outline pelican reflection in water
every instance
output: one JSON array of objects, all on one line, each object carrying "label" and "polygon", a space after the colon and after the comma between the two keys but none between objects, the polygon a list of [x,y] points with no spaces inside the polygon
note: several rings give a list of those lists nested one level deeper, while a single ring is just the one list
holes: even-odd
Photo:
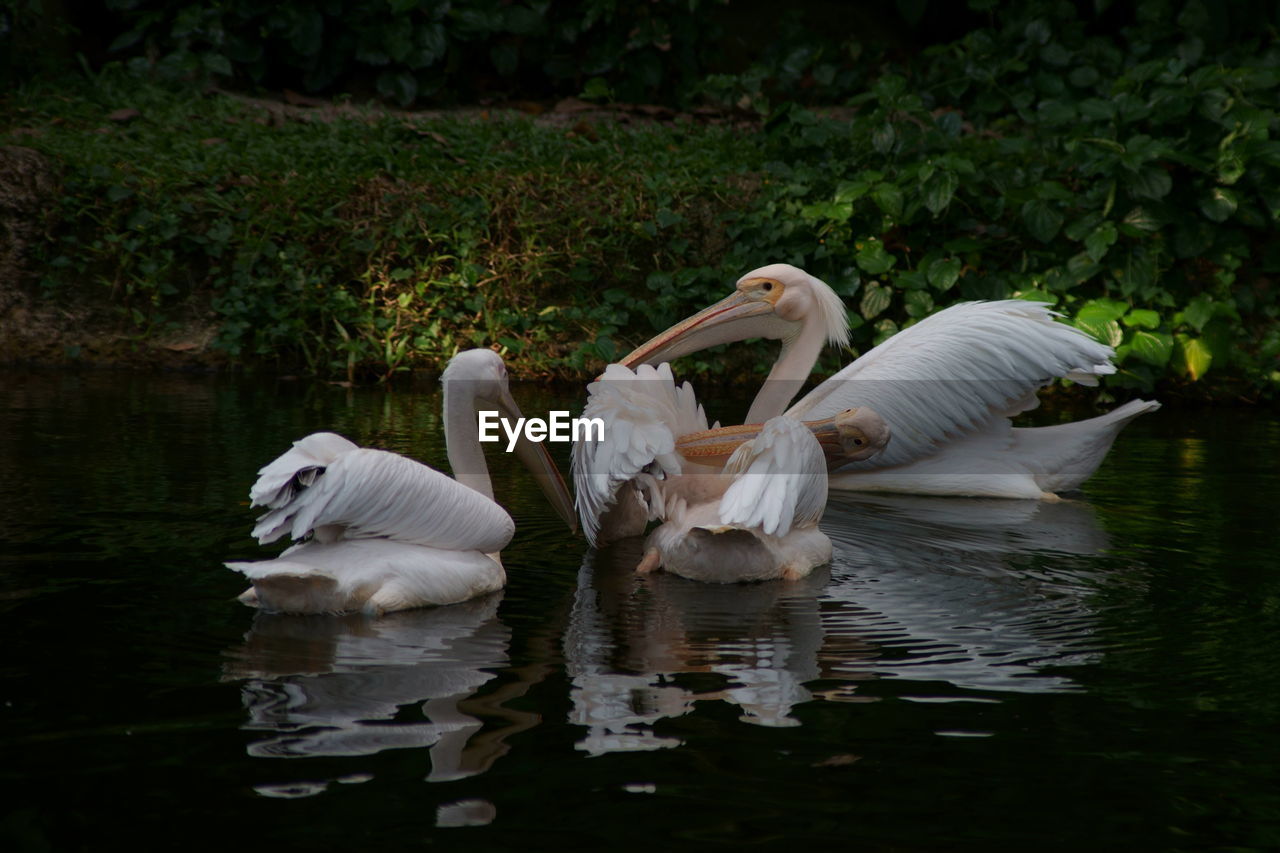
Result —
[{"label": "pelican reflection in water", "polygon": [[[227,651],[222,678],[242,682],[241,693],[248,719],[243,728],[269,734],[247,745],[248,754],[258,757],[368,756],[392,748],[427,748],[430,761],[429,781],[444,781],[482,773],[507,750],[505,737],[538,723],[537,715],[506,709],[502,703],[524,692],[536,678],[515,681],[477,695],[509,662],[510,631],[497,617],[501,592],[454,606],[399,612],[372,619],[360,614],[341,616],[302,616],[258,613],[243,645]],[[422,721],[397,720],[402,708],[420,704]],[[284,788],[314,793],[328,784],[322,782]]]},{"label": "pelican reflection in water", "polygon": [[857,690],[869,678],[948,683],[943,692],[980,691],[982,700],[997,701],[999,692],[1049,692],[1075,689],[1072,680],[1045,668],[1089,659],[1095,652],[1090,642],[1096,615],[1089,601],[1102,581],[1084,560],[1106,548],[1109,540],[1087,504],[883,495],[848,496],[831,501],[822,527],[836,544],[833,565],[802,582],[720,587],[666,575],[638,576],[631,571],[639,539],[586,555],[564,644],[573,703],[570,721],[587,729],[577,747],[591,754],[676,747],[681,740],[663,732],[658,722],[690,713],[697,701],[722,700],[740,707],[743,722],[772,726],[799,725],[795,708],[811,700],[872,701]]}]

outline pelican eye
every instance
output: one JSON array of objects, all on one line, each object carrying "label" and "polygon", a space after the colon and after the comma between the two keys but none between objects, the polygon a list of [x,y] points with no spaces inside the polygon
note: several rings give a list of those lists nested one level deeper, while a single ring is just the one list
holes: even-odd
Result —
[{"label": "pelican eye", "polygon": [[767,292],[772,290],[773,286],[773,282],[766,281],[763,285],[763,289]]},{"label": "pelican eye", "polygon": [[864,443],[862,439],[854,439],[853,442],[856,446],[860,446]]}]

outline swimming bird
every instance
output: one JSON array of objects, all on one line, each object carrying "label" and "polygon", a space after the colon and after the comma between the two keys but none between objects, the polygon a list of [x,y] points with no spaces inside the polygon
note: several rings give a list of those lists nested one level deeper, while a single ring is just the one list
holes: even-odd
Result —
[{"label": "swimming bird", "polygon": [[[735,433],[736,448],[721,465],[722,445],[715,445],[698,463],[698,453],[708,448],[696,443],[687,458],[678,446],[681,436],[706,436],[706,417],[687,382],[677,387],[669,365],[634,369],[609,364],[602,376],[588,387],[588,401],[582,417],[602,418],[606,427],[603,441],[575,443],[573,467],[577,505],[585,533],[593,545],[641,533],[649,520],[663,522],[646,538],[644,555],[636,570],[643,573],[660,568],[698,581],[727,582],[802,578],[831,559],[831,541],[817,528],[827,499],[827,463],[822,444],[811,426],[791,417],[772,418],[750,434]],[[866,456],[878,452],[889,439],[886,431],[876,429],[870,412],[863,412],[855,432],[863,442],[869,434],[875,438],[850,450]]]},{"label": "swimming bird", "polygon": [[844,306],[828,284],[789,264],[771,264],[740,277],[733,294],[660,333],[621,360],[623,366],[665,362],[713,345],[757,337],[781,340],[782,349],[745,420],[752,423],[782,414],[807,420],[824,418],[851,407],[869,407],[881,416],[895,438],[886,452],[841,466],[829,479],[830,489],[1056,500],[1056,492],[1076,489],[1097,469],[1121,428],[1136,416],[1160,408],[1155,401],[1135,400],[1096,418],[1048,427],[1013,428],[1010,417],[1038,406],[1037,391],[1059,377],[1094,386],[1099,376],[1114,373],[1113,350],[1078,329],[1055,320],[1058,315],[1043,304],[1016,299],[955,304],[903,330],[836,373],[788,408],[810,373],[824,344],[847,344],[848,324]]},{"label": "swimming bird", "polygon": [[[250,493],[252,505],[268,507],[252,532],[262,545],[287,536],[300,541],[272,560],[226,563],[253,583],[240,600],[267,610],[294,613],[331,613],[355,611],[377,614],[430,605],[454,604],[504,587],[507,578],[498,553],[514,536],[514,521],[494,500],[488,469],[479,440],[477,414],[482,404],[492,406],[510,420],[522,417],[509,391],[506,367],[495,352],[477,348],[455,355],[442,375],[445,437],[453,478],[406,457],[383,450],[360,447],[337,434],[320,432],[296,441],[291,449],[261,469]],[[514,447],[560,516],[575,528],[572,498],[544,445],[521,438]]]}]

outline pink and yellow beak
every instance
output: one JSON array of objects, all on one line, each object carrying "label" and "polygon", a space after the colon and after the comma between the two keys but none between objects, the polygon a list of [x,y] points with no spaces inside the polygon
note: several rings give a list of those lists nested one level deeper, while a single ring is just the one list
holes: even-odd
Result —
[{"label": "pink and yellow beak", "polygon": [[[558,516],[576,533],[578,526],[578,519],[572,496],[559,469],[544,442],[531,442],[522,434],[516,442],[514,450],[517,457],[532,474],[537,484]],[[507,388],[502,387],[494,401],[503,416],[513,421],[523,420],[523,416],[517,404]]]},{"label": "pink and yellow beak", "polygon": [[[888,427],[880,416],[868,407],[848,409],[829,418],[804,422],[818,441],[827,460],[828,470],[834,470],[848,463],[866,459],[880,452],[889,442],[891,435]],[[731,456],[743,443],[755,439],[763,429],[763,424],[748,424],[700,431],[683,436],[676,442],[676,449],[685,459],[693,463],[713,467],[723,467]]]},{"label": "pink and yellow beak", "polygon": [[642,364],[659,364],[719,344],[759,337],[775,338],[784,336],[789,325],[775,314],[775,303],[782,293],[782,286],[771,279],[747,279],[739,282],[734,293],[665,330],[638,347],[618,362],[628,368]]}]

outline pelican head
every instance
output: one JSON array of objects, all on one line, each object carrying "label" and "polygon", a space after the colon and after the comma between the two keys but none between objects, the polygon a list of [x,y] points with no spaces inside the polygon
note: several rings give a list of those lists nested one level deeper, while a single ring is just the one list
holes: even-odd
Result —
[{"label": "pelican head", "polygon": [[764,266],[743,275],[736,283],[733,294],[662,332],[628,354],[620,363],[631,368],[639,364],[658,364],[714,345],[759,337],[782,340],[785,348],[803,336],[839,346],[847,345],[849,336],[848,321],[844,306],[837,294],[823,281],[792,265],[779,263]]},{"label": "pelican head", "polygon": [[[453,419],[460,415],[471,422],[464,433],[473,437],[465,443],[478,447],[477,412],[491,405],[504,418],[513,423],[523,420],[522,412],[510,393],[508,373],[502,358],[490,349],[473,349],[458,353],[450,360],[441,377],[444,388],[444,415],[451,465],[459,482],[475,487],[482,481],[475,477],[478,467],[468,453],[472,447],[462,448],[458,441],[450,441]],[[544,443],[530,441],[522,431],[514,446],[514,453],[529,470],[557,513],[572,529],[577,530],[577,516],[566,484]],[[483,471],[483,493],[492,498],[487,471]]]},{"label": "pelican head", "polygon": [[[877,454],[887,446],[891,437],[891,431],[881,416],[869,407],[855,407],[844,410],[831,418],[836,433],[836,444],[843,453],[838,457],[828,453],[828,461],[833,469],[845,463],[865,460]],[[824,443],[824,451],[828,450]]]},{"label": "pelican head", "polygon": [[515,408],[514,402],[510,396],[508,372],[502,359],[496,352],[488,349],[479,348],[458,352],[448,363],[440,379],[446,389],[453,388],[464,391],[476,399],[504,408]]}]

